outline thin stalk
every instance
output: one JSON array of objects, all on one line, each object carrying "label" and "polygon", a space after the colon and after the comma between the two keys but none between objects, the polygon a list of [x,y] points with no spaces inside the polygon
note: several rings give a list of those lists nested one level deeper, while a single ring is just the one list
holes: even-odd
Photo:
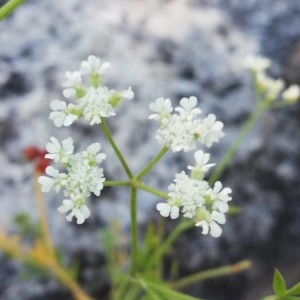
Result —
[{"label": "thin stalk", "polygon": [[177,238],[182,232],[190,228],[194,225],[194,222],[184,221],[186,222],[181,222],[173,229],[171,233],[167,238],[160,246],[154,254],[149,258],[148,262],[144,268],[149,269],[155,265],[169,249],[171,245]]},{"label": "thin stalk", "polygon": [[35,169],[33,179],[34,177],[34,190],[37,208],[42,235],[42,239],[50,254],[51,253],[55,258],[53,245],[50,233],[47,222],[47,217],[44,199],[40,186],[38,182],[38,177],[41,175],[38,170]]},{"label": "thin stalk", "polygon": [[112,289],[114,293],[114,297],[113,297],[110,299],[119,300],[124,299],[124,295],[126,294],[129,287],[129,282],[128,277],[123,277],[123,276],[119,278],[119,283],[116,285],[112,287]]},{"label": "thin stalk", "polygon": [[0,20],[2,20],[12,13],[18,6],[24,2],[24,0],[10,0],[4,5],[0,8]]},{"label": "thin stalk", "polygon": [[185,300],[202,300],[202,299],[191,296],[174,291],[165,286],[158,283],[153,282],[145,279],[139,278],[138,279],[132,278],[132,280],[137,281],[140,286],[144,288],[146,286],[151,289],[155,291],[157,293],[163,296],[164,299],[168,299]]},{"label": "thin stalk", "polygon": [[141,289],[138,285],[132,285],[131,283],[129,290],[128,288],[127,292],[124,297],[119,299],[119,300],[128,299],[132,300],[139,299],[140,299]]},{"label": "thin stalk", "polygon": [[164,146],[157,154],[145,167],[136,177],[137,180],[141,180],[153,167],[163,156],[168,150],[168,147]]},{"label": "thin stalk", "polygon": [[131,190],[130,201],[130,207],[131,227],[131,262],[130,273],[133,275],[136,271],[137,267],[138,255],[138,234],[137,213],[137,189],[133,187],[131,187],[130,192]]},{"label": "thin stalk", "polygon": [[252,264],[249,260],[244,260],[235,264],[212,269],[205,271],[200,272],[186,277],[174,282],[169,284],[169,287],[176,289],[180,289],[182,288],[190,285],[196,283],[209,279],[224,276],[226,276],[241,272],[250,268]]},{"label": "thin stalk", "polygon": [[104,133],[112,147],[118,158],[123,168],[127,175],[130,179],[134,177],[124,158],[119,149],[115,143],[113,138],[108,127],[106,122],[104,118],[101,118],[101,126]]},{"label": "thin stalk", "polygon": [[168,194],[165,193],[153,188],[142,183],[137,181],[135,184],[135,187],[139,189],[144,190],[148,192],[163,198],[167,198],[166,199],[169,197]]},{"label": "thin stalk", "polygon": [[51,267],[52,271],[61,282],[72,291],[73,294],[75,299],[78,300],[93,300],[93,298],[92,298],[85,293],[79,286],[65,271],[62,267],[57,264],[53,264]]},{"label": "thin stalk", "polygon": [[106,181],[102,184],[105,186],[129,186],[130,184],[130,182],[128,181]]},{"label": "thin stalk", "polygon": [[223,157],[221,161],[217,166],[210,178],[208,183],[212,184],[218,180],[222,174],[224,170],[228,165],[229,164],[236,153],[239,147],[257,120],[260,116],[264,109],[262,107],[258,106],[257,106],[256,110],[253,112],[244,124],[244,125],[240,132]]}]

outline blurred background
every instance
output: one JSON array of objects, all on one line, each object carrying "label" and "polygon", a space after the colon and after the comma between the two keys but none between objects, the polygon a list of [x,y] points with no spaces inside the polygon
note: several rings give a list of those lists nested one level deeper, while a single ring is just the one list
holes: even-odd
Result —
[{"label": "blurred background", "polygon": [[[58,129],[48,120],[50,100],[62,99],[61,88],[65,71],[77,70],[81,61],[93,54],[113,64],[105,80],[110,89],[122,90],[131,85],[135,93],[134,103],[128,103],[119,109],[117,116],[107,120],[116,140],[133,170],[139,171],[160,148],[154,137],[155,125],[148,121],[149,103],[161,96],[172,98],[175,105],[184,96],[197,95],[203,114],[214,113],[225,125],[225,137],[211,149],[211,162],[218,162],[254,108],[255,103],[250,76],[242,65],[246,54],[261,54],[273,60],[270,76],[283,77],[287,84],[300,83],[300,0],[109,0],[85,1],[75,0],[53,1],[28,0],[0,25],[0,225],[3,230],[13,233],[12,219],[16,213],[25,212],[36,219],[32,174],[33,166],[23,159],[23,149],[30,145],[43,148],[51,135],[61,139],[72,136],[79,151],[94,141],[100,141],[109,157],[103,164],[107,180],[121,180],[126,177],[97,126],[91,127],[83,122],[78,122],[69,128]],[[189,287],[188,293],[209,300],[255,300],[271,293],[273,267],[279,267],[290,286],[300,280],[300,105],[280,110],[266,112],[257,124],[222,177],[222,182],[233,189],[233,203],[243,208],[242,213],[229,219],[225,226],[223,236],[218,239],[203,236],[198,227],[187,232],[174,245],[172,257],[180,261],[181,276],[213,267],[234,263],[242,259],[251,259],[253,268],[244,273],[222,279],[217,279]],[[105,269],[105,263],[99,239],[99,226],[105,226],[112,219],[118,219],[125,234],[129,225],[129,209],[127,192],[121,188],[105,188],[99,199],[90,199],[92,215],[84,225],[70,224],[56,211],[62,197],[54,193],[46,194],[49,222],[54,241],[70,261],[77,260],[80,272],[80,280],[85,289],[97,299],[106,299],[109,283]],[[24,267],[0,254],[0,300],[72,299],[68,291],[53,279],[26,278],[20,279]],[[176,172],[184,169],[192,160],[192,155],[168,153],[144,180],[149,184],[166,191]],[[141,226],[159,218],[154,206],[160,199],[146,193],[139,193],[139,221]],[[175,221],[168,221],[168,229],[175,226]]]}]

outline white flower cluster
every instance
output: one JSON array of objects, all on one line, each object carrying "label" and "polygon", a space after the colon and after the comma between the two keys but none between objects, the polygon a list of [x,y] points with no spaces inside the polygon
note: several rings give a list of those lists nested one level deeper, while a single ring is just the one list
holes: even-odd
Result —
[{"label": "white flower cluster", "polygon": [[61,173],[52,166],[48,166],[46,170],[47,176],[40,176],[38,180],[42,187],[42,192],[49,192],[52,188],[57,192],[62,189],[66,198],[58,209],[59,212],[64,213],[69,212],[66,218],[70,222],[74,216],[77,220],[77,224],[82,224],[90,215],[90,211],[86,204],[87,197],[92,193],[99,196],[103,187],[103,183],[105,180],[103,173],[103,169],[98,166],[106,157],[105,153],[100,153],[101,147],[100,143],[92,143],[85,151],[78,153],[73,153],[74,150],[73,141],[70,137],[64,140],[60,143],[56,138],[51,137],[46,147],[48,153],[45,157],[61,164],[66,169],[66,173]]},{"label": "white flower cluster", "polygon": [[274,79],[270,77],[266,74],[266,70],[271,66],[271,61],[266,58],[252,55],[247,57],[245,61],[245,65],[248,69],[253,75],[259,92],[264,96],[264,100],[271,102],[277,99],[281,95],[281,99],[288,104],[292,104],[299,100],[300,94],[300,88],[296,85],[292,85],[284,90],[284,83],[282,79]]},{"label": "white flower cluster", "polygon": [[195,225],[202,227],[202,233],[206,235],[210,232],[210,236],[217,237],[221,236],[222,230],[220,224],[224,224],[226,220],[225,215],[229,208],[228,202],[232,199],[230,195],[232,189],[228,188],[222,188],[221,182],[216,182],[213,188],[210,188],[208,182],[203,179],[205,174],[214,164],[207,164],[209,160],[210,155],[201,150],[197,150],[194,155],[196,162],[196,166],[187,166],[191,171],[191,176],[189,176],[183,171],[175,175],[174,183],[169,186],[169,190],[167,202],[157,204],[157,209],[164,218],[169,216],[173,219],[179,218],[180,210],[184,217],[191,218],[195,221]]},{"label": "white flower cluster", "polygon": [[[82,117],[92,125],[101,123],[101,118],[113,116],[115,115],[115,108],[120,105],[121,99],[132,99],[134,94],[130,87],[126,90],[119,92],[113,90],[109,90],[107,87],[102,85],[102,74],[110,67],[109,63],[105,63],[101,64],[100,59],[94,56],[89,56],[87,60],[81,63],[81,69],[78,71],[70,72],[66,72],[66,81],[63,85],[64,87],[63,94],[65,98],[75,100],[71,103],[59,100],[54,100],[49,104],[52,111],[50,114],[50,118],[56,127],[69,126],[76,120],[81,117]],[[87,77],[88,84],[84,84],[83,76]]]},{"label": "white flower cluster", "polygon": [[201,110],[195,106],[197,106],[197,98],[192,96],[188,98],[182,98],[180,101],[180,105],[174,109],[171,103],[170,99],[159,98],[154,102],[150,104],[150,110],[155,112],[148,117],[160,123],[160,128],[157,130],[156,137],[160,143],[168,147],[170,147],[173,152],[177,152],[181,150],[185,151],[185,152],[194,150],[199,142],[210,148],[214,142],[218,142],[220,138],[224,135],[222,131],[223,123],[219,121],[216,121],[215,115],[211,114],[204,119],[200,119],[197,117],[201,114]]}]

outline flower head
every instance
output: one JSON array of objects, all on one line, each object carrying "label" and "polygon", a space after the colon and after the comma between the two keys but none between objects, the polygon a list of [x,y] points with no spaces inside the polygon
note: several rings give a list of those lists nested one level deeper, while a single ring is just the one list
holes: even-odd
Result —
[{"label": "flower head", "polygon": [[256,78],[256,80],[261,90],[265,95],[265,96],[268,101],[272,101],[276,99],[279,95],[284,86],[284,82],[280,79],[274,79],[268,76],[264,73],[259,73]]},{"label": "flower head", "polygon": [[203,180],[203,174],[214,164],[206,164],[209,160],[209,154],[205,153],[201,150],[197,150],[194,155],[196,162],[196,166],[187,166],[192,172],[191,176],[189,176],[183,171],[175,175],[173,183],[169,185],[168,200],[164,203],[158,203],[156,207],[157,209],[163,217],[170,217],[174,219],[178,218],[181,212],[184,218],[194,219],[196,226],[202,227],[202,233],[206,235],[209,233],[213,237],[218,237],[221,235],[222,231],[220,224],[224,224],[226,220],[225,215],[229,208],[228,203],[232,199],[230,195],[232,189],[228,188],[222,188],[221,182],[216,182],[213,188],[210,187],[207,181]]},{"label": "flower head", "polygon": [[169,99],[159,98],[153,103],[150,104],[150,108],[154,113],[149,116],[149,118],[159,122],[160,126],[156,133],[156,137],[158,141],[168,147],[170,147],[173,152],[183,151],[187,152],[195,149],[199,141],[209,148],[213,143],[218,141],[223,135],[222,129],[223,125],[220,121],[216,121],[216,117],[213,115],[209,115],[206,119],[202,120],[197,117],[200,115],[201,111],[197,106],[197,100],[194,96],[187,98],[182,98],[180,101],[180,105],[173,110],[176,112],[172,114],[173,108]]},{"label": "flower head", "polygon": [[268,68],[271,66],[271,61],[267,58],[259,56],[256,56],[250,55],[246,57],[245,62],[245,66],[251,71],[255,73],[259,73],[263,72]]},{"label": "flower head", "polygon": [[53,188],[58,192],[62,187],[64,196],[69,198],[63,201],[63,205],[59,207],[59,211],[63,213],[71,211],[67,218],[70,222],[74,216],[77,218],[77,223],[79,224],[83,223],[85,219],[89,217],[90,212],[86,204],[86,198],[92,193],[99,196],[103,188],[103,183],[105,179],[102,168],[98,165],[106,158],[105,154],[100,152],[101,148],[101,143],[93,143],[84,151],[77,153],[73,153],[74,148],[72,138],[67,138],[60,143],[56,138],[51,137],[50,141],[46,146],[49,153],[45,156],[61,164],[65,169],[65,173],[61,173],[50,165],[46,170],[46,174],[49,176],[39,176],[39,182],[42,187],[42,192],[48,192]]}]

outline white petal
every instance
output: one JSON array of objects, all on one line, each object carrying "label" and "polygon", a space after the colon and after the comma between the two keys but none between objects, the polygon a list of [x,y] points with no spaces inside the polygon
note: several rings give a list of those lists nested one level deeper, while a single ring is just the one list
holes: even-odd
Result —
[{"label": "white petal", "polygon": [[62,205],[57,208],[58,212],[63,213],[65,213],[71,209],[72,208]]},{"label": "white petal", "polygon": [[111,67],[111,64],[107,62],[105,62],[101,65],[100,70],[100,72],[103,73],[104,72]]},{"label": "white petal", "polygon": [[211,215],[211,219],[219,223],[220,224],[224,224],[226,221],[225,215],[223,213],[219,212],[213,211]]},{"label": "white petal", "polygon": [[224,213],[228,212],[229,208],[228,204],[226,202],[220,201],[216,201],[213,206],[213,209],[217,209],[222,213]]},{"label": "white petal", "polygon": [[170,213],[171,208],[169,204],[167,203],[158,203],[156,206],[157,209],[163,217],[168,217]]},{"label": "white petal", "polygon": [[212,221],[210,224],[210,233],[212,237],[216,238],[220,237],[220,236],[222,233],[222,229],[217,223]]},{"label": "white petal", "polygon": [[209,227],[207,223],[208,222],[202,221],[199,222],[194,225],[197,226],[203,227],[202,228],[202,234],[207,235],[209,231]]},{"label": "white petal", "polygon": [[96,154],[99,150],[100,152],[101,146],[101,144],[99,143],[95,143],[91,144],[89,147],[88,145],[87,151],[92,154]]},{"label": "white petal", "polygon": [[53,100],[52,102],[51,100],[50,107],[53,110],[65,110],[67,106],[66,102],[58,100]]},{"label": "white petal", "polygon": [[120,93],[123,98],[130,100],[134,98],[134,93],[131,88],[130,86],[128,89],[123,91]]},{"label": "white petal", "polygon": [[66,127],[70,126],[75,120],[77,120],[78,117],[77,116],[72,114],[68,114],[68,116],[67,114],[63,122],[63,125]]},{"label": "white petal", "polygon": [[86,205],[82,205],[80,209],[85,219],[87,219],[90,215],[91,214],[89,209]]},{"label": "white petal", "polygon": [[54,184],[54,180],[53,179],[46,176],[40,176],[38,179],[38,181],[41,186],[42,193],[43,192],[49,192],[52,188]]},{"label": "white petal", "polygon": [[170,215],[171,219],[175,219],[179,217],[179,207],[175,206],[172,206],[171,209]]},{"label": "white petal", "polygon": [[222,183],[219,181],[217,181],[214,185],[213,192],[215,193],[219,193],[221,191],[222,187]]},{"label": "white petal", "polygon": [[48,166],[45,171],[46,174],[50,176],[55,177],[59,175],[59,171],[57,170],[52,166]]},{"label": "white petal", "polygon": [[67,216],[66,217],[67,221],[71,222],[74,215],[74,213],[72,212]]},{"label": "white petal", "polygon": [[65,151],[69,154],[72,154],[74,149],[73,141],[74,140],[70,137],[67,138],[62,141],[62,146]]},{"label": "white petal", "polygon": [[54,125],[59,128],[62,127],[65,117],[65,114],[61,112],[55,111],[56,112],[51,112],[49,115],[49,119],[53,121]]},{"label": "white petal", "polygon": [[57,153],[61,148],[61,146],[57,139],[55,137],[51,137],[49,142],[46,144],[46,148],[47,152],[52,153]]},{"label": "white petal", "polygon": [[75,97],[76,96],[76,92],[74,88],[66,88],[68,89],[64,89],[63,92],[63,96],[67,98]]}]

